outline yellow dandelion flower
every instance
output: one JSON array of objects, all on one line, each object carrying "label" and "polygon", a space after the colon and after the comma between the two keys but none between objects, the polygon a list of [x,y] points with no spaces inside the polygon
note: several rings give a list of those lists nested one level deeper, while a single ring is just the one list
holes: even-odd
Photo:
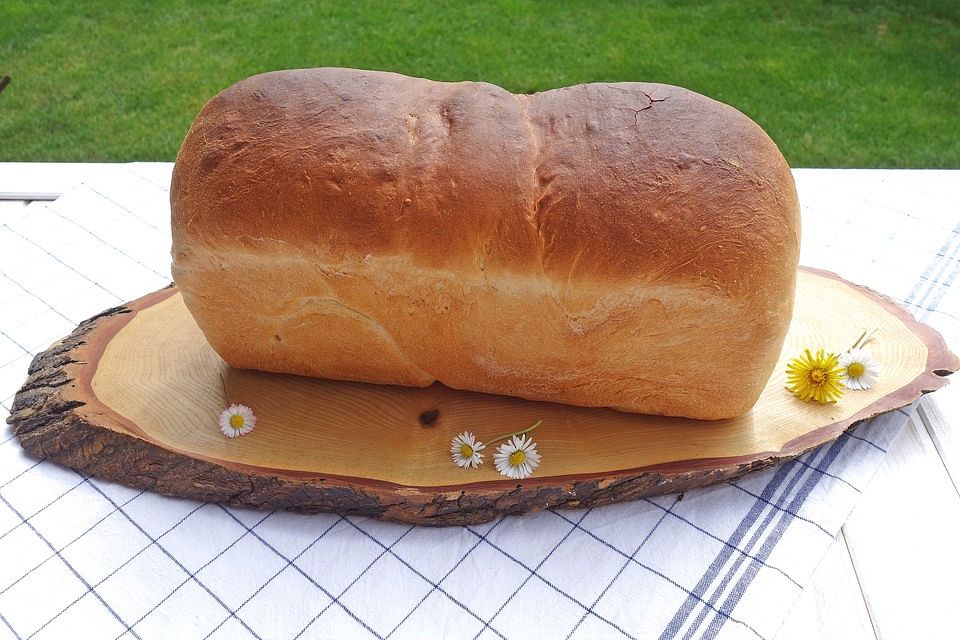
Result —
[{"label": "yellow dandelion flower", "polygon": [[822,348],[813,356],[808,348],[802,356],[795,358],[789,362],[787,369],[787,389],[803,402],[813,400],[821,404],[833,403],[842,396],[845,385],[843,379],[846,370],[839,365],[838,356],[832,353],[826,355]]}]

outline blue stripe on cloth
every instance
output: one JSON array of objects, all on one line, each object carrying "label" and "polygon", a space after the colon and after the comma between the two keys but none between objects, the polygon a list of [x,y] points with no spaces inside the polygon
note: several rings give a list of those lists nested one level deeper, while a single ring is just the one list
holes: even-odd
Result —
[{"label": "blue stripe on cloth", "polygon": [[[705,571],[693,589],[677,611],[660,636],[660,640],[668,640],[675,637],[698,604],[704,601],[704,596],[732,555],[731,547],[740,548],[740,544],[765,510],[767,505],[781,485],[799,465],[792,461],[779,467],[760,493],[761,499],[756,500],[728,539],[729,545],[723,547]],[[711,601],[707,606],[714,606]]]},{"label": "blue stripe on cloth", "polygon": [[[806,475],[809,466],[792,477],[789,484],[779,496],[776,504],[770,503],[775,508],[768,511],[760,525],[756,528],[747,545],[747,549],[752,549],[769,531],[770,525],[792,490],[793,486]],[[719,583],[710,596],[710,603],[715,605],[727,587],[736,575],[744,561],[743,557],[734,559],[733,565],[725,571]],[[700,629],[700,625],[710,612],[705,609],[701,609],[683,637],[688,640]],[[824,454],[823,449],[818,449],[806,456],[812,458]],[[809,477],[818,479],[822,477],[811,473]],[[722,606],[715,609],[723,611]]]},{"label": "blue stripe on cloth", "polygon": [[[664,511],[674,518],[682,522],[686,525],[723,545],[731,546],[732,550],[753,560],[754,556],[729,543],[728,541],[713,534],[680,515],[671,511],[673,505],[668,509],[648,499],[644,499],[644,501]],[[785,578],[802,588],[800,584],[788,574],[781,569],[772,565],[768,565],[769,568],[779,573]],[[739,489],[754,497],[758,497],[754,494],[747,491],[736,485],[729,483],[729,485]],[[807,520],[812,524],[817,524]]]},{"label": "blue stripe on cloth", "polygon": [[952,285],[960,271],[960,243],[958,243],[958,254],[953,257],[953,267],[949,273],[945,281],[940,283],[936,295],[924,311],[921,319],[926,320],[934,310],[938,308],[946,293],[951,290]]},{"label": "blue stripe on cloth", "polygon": [[[12,412],[12,406],[14,399],[18,392],[14,391],[11,395],[4,399],[3,404],[8,412]],[[15,437],[11,432],[11,434],[3,443],[13,439]]]},{"label": "blue stripe on cloth", "polygon": [[960,323],[960,316],[952,314],[946,310],[937,308],[939,309],[928,309],[932,314],[934,313],[945,318],[951,319],[957,323]]},{"label": "blue stripe on cloth", "polygon": [[43,459],[39,459],[27,468],[21,471],[11,478],[0,485],[0,489],[4,488],[28,472],[36,467],[44,461]]},{"label": "blue stripe on cloth", "polygon": [[[181,588],[193,579],[193,575],[188,575],[184,580],[139,618],[129,626],[134,627],[145,619],[161,606]],[[239,542],[250,532],[246,531],[235,539],[200,567],[194,574],[198,573],[211,564]],[[165,534],[178,526],[190,515],[202,508],[203,504],[201,504],[181,519],[178,523],[157,538],[162,538]],[[253,525],[256,527],[266,520],[273,512],[267,514]],[[126,633],[121,633],[116,640],[123,637]]]},{"label": "blue stripe on cloth", "polygon": [[[61,553],[79,540],[101,523],[116,512],[116,509],[112,509],[65,545],[57,550],[38,564],[34,566],[2,590],[0,590],[0,595],[2,595],[32,573],[40,568],[51,559],[57,557],[57,553]],[[143,494],[143,490],[123,503],[124,506]]]},{"label": "blue stripe on cloth", "polygon": [[[690,591],[668,576],[645,564],[635,557],[631,559],[628,554],[578,524],[576,527],[598,542],[652,574],[662,579],[684,593],[690,595]],[[596,618],[616,629],[628,637],[633,638],[630,634],[611,621],[592,610],[561,590],[541,576],[537,575],[540,580],[586,610]],[[762,640],[762,636],[749,624],[729,615],[730,620],[748,630]],[[557,516],[573,524],[573,522],[557,511],[551,511]],[[524,566],[519,560],[513,560]]]},{"label": "blue stripe on cloth", "polygon": [[[649,503],[661,508],[664,512],[654,525],[635,548],[628,559],[624,562],[612,579],[608,583],[587,610],[582,615],[574,626],[565,637],[565,640],[569,640],[599,603],[613,585],[620,577],[633,560],[660,525],[672,511],[682,498],[684,494],[680,494],[668,508],[664,508],[649,500],[645,500]],[[582,519],[578,523],[582,522]]]},{"label": "blue stripe on cloth", "polygon": [[[753,531],[745,549],[751,550],[761,541],[766,534],[771,524],[793,489],[807,473],[810,467],[803,467],[794,460],[789,463],[800,471],[794,473],[787,484],[774,501],[769,501],[773,509],[767,510],[761,522]],[[714,607],[714,611],[722,611],[722,608],[717,606],[717,602],[729,583],[733,580],[739,569],[746,561],[744,556],[740,556],[733,559],[732,565],[725,570],[719,582],[713,590],[708,601]],[[697,632],[702,622],[711,611],[703,607],[699,612],[683,636],[684,640],[689,640]],[[812,457],[820,455],[823,451],[817,450],[807,456]],[[811,477],[820,478],[821,476],[811,474]]]},{"label": "blue stripe on cloth", "polygon": [[[635,637],[615,623],[596,613],[591,611],[589,606],[583,603],[538,573],[535,573],[531,567],[488,539],[486,541],[489,546],[503,555],[536,577],[542,582],[553,589],[559,594],[589,613],[618,631],[631,640],[638,640]],[[580,525],[553,510],[549,510],[553,513],[573,526],[573,528],[586,532]],[[481,535],[468,527],[467,528],[470,532],[477,536]],[[495,628],[491,626],[490,630],[503,637]]]},{"label": "blue stripe on cloth", "polygon": [[7,619],[0,612],[0,619],[4,624],[10,631],[17,640],[22,640],[22,638]]},{"label": "blue stripe on cloth", "polygon": [[[844,478],[838,475],[832,474],[821,468],[817,467],[814,469],[823,475],[841,483],[842,483],[858,493],[862,494],[862,490]],[[797,458],[797,462],[805,466],[809,464],[800,458]]]},{"label": "blue stripe on cloth", "polygon": [[544,564],[569,537],[586,516],[592,511],[588,508],[580,517],[576,524],[569,529],[566,533],[550,550],[529,573],[521,583],[514,591],[499,607],[489,619],[485,621],[483,626],[474,636],[473,640],[477,640],[484,630],[490,627],[492,622],[517,595],[522,589]]},{"label": "blue stripe on cloth", "polygon": [[[340,593],[336,596],[331,596],[331,601],[319,612],[294,636],[293,640],[297,640],[328,610],[335,604],[339,605],[359,623],[371,633],[380,640],[384,640],[382,636],[353,614],[338,600],[343,597],[349,589],[353,587],[381,558],[391,552],[393,546],[394,546],[409,534],[416,527],[410,526],[406,531],[388,546],[381,545],[383,549]],[[349,522],[344,517],[343,520]]]},{"label": "blue stripe on cloth", "polygon": [[78,227],[107,247],[113,250],[134,262],[158,276],[162,278],[169,278],[169,274],[162,274],[151,268],[139,260],[105,240],[85,227],[66,217],[52,209],[48,207],[46,209],[55,215],[68,222]]},{"label": "blue stripe on cloth", "polygon": [[[33,356],[33,353],[28,351],[26,354],[22,353],[17,354],[8,360],[0,364],[0,370],[22,359],[26,356]],[[24,321],[24,323],[29,322],[37,318],[35,316]],[[16,396],[16,392],[12,395]]]},{"label": "blue stripe on cloth", "polygon": [[24,519],[2,534],[0,534],[0,541],[15,530],[24,525],[28,521],[32,519],[75,490],[86,483],[87,479],[85,478],[60,494],[30,515],[25,517]]},{"label": "blue stripe on cloth", "polygon": [[[800,490],[790,503],[790,511],[783,511],[771,534],[767,536],[761,547],[758,560],[752,560],[745,571],[724,601],[720,610],[727,614],[732,613],[745,592],[784,534],[793,517],[790,512],[798,510],[804,503],[821,480],[823,476],[811,475],[804,483]],[[820,463],[829,467],[836,459],[848,440],[840,438],[834,441],[829,447]],[[713,640],[719,632],[726,619],[715,614],[701,640]]]},{"label": "blue stripe on cloth", "polygon": [[[144,528],[111,498],[94,483],[89,484],[119,511],[118,512],[145,536],[151,541],[151,543],[185,573],[225,610],[229,611],[229,607],[201,581],[162,545],[158,541],[159,537],[155,538],[148,533]],[[252,635],[259,640],[261,640],[258,634],[243,621],[238,616],[237,621]],[[135,635],[131,625],[128,630]],[[202,503],[197,509],[205,505]]]},{"label": "blue stripe on cloth", "polygon": [[[758,566],[767,566],[766,561],[770,554],[762,555],[763,551],[770,539],[767,535],[770,530],[770,523],[778,512],[782,514],[778,523],[782,523],[785,518],[793,519],[810,492],[803,493],[809,485],[811,491],[824,476],[817,474],[806,475],[807,469],[815,469],[825,464],[829,468],[837,454],[831,454],[832,447],[838,443],[834,441],[829,450],[820,448],[804,456],[809,458],[820,457],[816,465],[809,465],[794,477],[791,483],[806,476],[804,483],[787,506],[783,509],[783,502],[789,496],[791,488],[787,487],[773,505],[776,510],[768,512],[767,516],[751,537],[749,544],[751,549],[762,539],[764,540],[759,554],[747,564],[747,567]],[[710,599],[713,604],[721,596],[744,562],[744,558],[737,558],[718,585]],[[701,609],[696,619],[684,636],[685,640],[692,638],[709,612]],[[722,606],[717,609],[728,613]]]},{"label": "blue stripe on cloth", "polygon": [[[108,574],[93,586],[94,589],[102,584],[109,579],[141,554],[151,547],[153,543],[149,543],[140,549],[132,556]],[[42,626],[41,630],[78,603],[93,590],[89,589],[63,608]],[[177,527],[188,517],[193,513],[200,509],[203,505],[201,504],[182,517],[179,521],[175,523],[161,534],[158,539],[162,537]],[[126,629],[120,635],[124,635],[131,629],[125,624]],[[119,511],[119,507],[113,511]]]},{"label": "blue stripe on cloth", "polygon": [[[939,280],[940,273],[933,277],[933,272],[947,257],[951,250],[951,245],[956,238],[960,236],[960,223],[954,229],[947,237],[944,243],[934,256],[923,273],[917,281],[907,297],[905,301],[907,305],[918,307],[924,304],[926,299]],[[926,289],[918,299],[920,291],[926,287]]]},{"label": "blue stripe on cloth", "polygon": [[102,285],[89,277],[70,265],[64,262],[48,250],[20,233],[16,231],[7,224],[3,224],[2,227],[7,229],[14,234],[43,252],[52,259],[66,267],[78,275],[123,303],[123,299],[107,289]]},{"label": "blue stripe on cloth", "polygon": [[[25,355],[33,356],[34,353],[22,345],[5,332],[2,330],[0,330],[0,336],[2,336],[17,347],[23,351]],[[9,361],[13,362],[14,360]]]},{"label": "blue stripe on cloth", "polygon": [[[728,482],[727,485],[737,489],[742,492],[771,506],[780,511],[787,511],[788,508],[765,499],[749,490],[733,482]],[[819,530],[832,539],[834,535],[821,525],[812,520],[795,513],[790,514],[797,519],[807,523]],[[819,471],[812,466],[804,464],[805,468],[815,471]],[[801,462],[799,458],[795,460],[799,465]],[[750,557],[753,558],[751,554],[741,552]]]},{"label": "blue stripe on cloth", "polygon": [[[433,586],[435,590],[443,595],[480,623],[485,623],[482,618],[438,584],[434,582],[387,546],[363,529],[355,524],[348,518],[344,518],[346,522],[363,535],[386,550],[394,558],[429,585]],[[491,625],[490,630],[492,632],[503,640],[507,640],[507,638]],[[483,537],[478,533],[467,526],[466,529],[476,536]]]},{"label": "blue stripe on cloth", "polygon": [[[335,603],[347,614],[376,637],[381,638],[379,634],[370,627],[338,599],[377,561],[372,562],[339,596],[335,596],[331,593],[295,563],[296,559],[321,539],[340,522],[346,522],[345,517],[339,516],[336,522],[325,531],[300,554],[295,559],[289,559],[272,545],[247,526],[228,509],[222,505],[216,505],[239,524],[248,530],[258,541],[280,558],[287,562],[287,566],[291,567],[323,593],[332,601],[322,610],[325,611]],[[407,535],[413,526],[393,542],[394,544]],[[321,611],[307,626],[311,624],[322,615]],[[305,628],[299,632],[301,634],[307,629]]]},{"label": "blue stripe on cloth", "polygon": [[73,320],[65,315],[57,309],[52,306],[45,300],[34,293],[25,287],[18,281],[0,269],[0,276],[7,280],[55,313],[72,324],[76,324]]},{"label": "blue stripe on cloth", "polygon": [[[27,527],[62,561],[67,568],[86,588],[88,592],[92,592],[97,599],[117,621],[126,626],[125,622],[117,613],[72,565],[69,561],[60,554],[49,540],[38,531],[32,523],[26,522]],[[23,519],[22,515],[0,493],[0,500],[17,516]],[[52,621],[52,619],[45,623],[38,629],[28,636],[28,639],[32,637],[38,633]],[[136,633],[132,633],[138,640],[142,640]]]},{"label": "blue stripe on cloth", "polygon": [[[444,582],[470,555],[498,526],[504,522],[504,517],[500,517],[487,531],[483,536],[476,541],[444,575],[437,583],[437,587]],[[389,639],[424,602],[435,591],[436,587],[432,587],[419,601],[401,620],[390,632],[386,634],[385,639]]]},{"label": "blue stripe on cloth", "polygon": [[841,433],[838,439],[849,438],[862,442],[874,448],[884,454],[887,453],[887,450],[873,442],[867,439],[861,437],[849,431]]},{"label": "blue stripe on cloth", "polygon": [[[271,550],[286,561],[286,564],[258,588],[212,630],[202,640],[206,640],[213,635],[242,608],[261,592],[268,585],[321,540],[343,520],[339,517],[331,524],[297,555],[290,559],[288,559],[282,554],[271,546],[267,545]],[[252,534],[254,529],[276,511],[273,511],[251,527],[245,527],[248,533]],[[313,583],[326,594],[328,592],[315,582]],[[258,536],[254,534],[262,543],[267,544]],[[236,521],[240,522],[231,512],[230,514]],[[346,606],[341,605],[346,611]]]},{"label": "blue stripe on cloth", "polygon": [[[164,233],[161,229],[142,218],[125,206],[101,192],[101,191],[92,187],[86,183],[82,183],[82,186],[97,195],[120,208],[131,215],[135,219],[152,228],[157,231]],[[160,186],[138,175],[130,172],[133,175],[154,186]],[[169,185],[160,187],[168,193]],[[44,207],[48,210],[53,211],[50,207]]]}]

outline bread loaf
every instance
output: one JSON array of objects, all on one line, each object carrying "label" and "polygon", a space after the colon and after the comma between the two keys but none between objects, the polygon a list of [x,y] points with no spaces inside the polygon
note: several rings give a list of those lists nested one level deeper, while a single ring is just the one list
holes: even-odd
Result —
[{"label": "bread loaf", "polygon": [[236,83],[209,101],[195,120],[178,154],[172,184],[173,273],[186,304],[213,348],[232,366],[382,384],[425,386],[438,381],[451,387],[576,405],[707,419],[735,417],[751,409],[772,372],[791,318],[800,238],[798,202],[790,169],[775,144],[753,121],[731,107],[676,86],[639,83],[585,84],[522,96],[479,82],[444,83],[380,72],[323,68],[267,73]]}]

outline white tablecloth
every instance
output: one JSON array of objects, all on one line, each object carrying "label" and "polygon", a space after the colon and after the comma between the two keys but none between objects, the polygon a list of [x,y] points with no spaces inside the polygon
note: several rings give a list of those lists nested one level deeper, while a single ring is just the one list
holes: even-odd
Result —
[{"label": "white tablecloth", "polygon": [[[909,415],[907,410],[888,414],[791,463],[712,488],[614,506],[504,518],[481,526],[434,529],[382,523],[362,518],[245,511],[140,492],[25,456],[8,426],[0,437],[0,638],[494,638],[772,638]],[[88,316],[169,283],[168,164],[133,164],[96,172],[57,201],[0,210],[0,417],[5,417],[33,356]],[[831,270],[899,299],[920,318],[938,328],[957,351],[960,340],[960,287],[952,287],[960,268],[960,172],[800,170],[796,174],[805,217],[802,263]]]}]

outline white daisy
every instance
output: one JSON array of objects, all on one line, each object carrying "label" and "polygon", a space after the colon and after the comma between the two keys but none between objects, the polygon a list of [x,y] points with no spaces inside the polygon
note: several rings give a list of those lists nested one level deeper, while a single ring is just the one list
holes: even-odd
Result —
[{"label": "white daisy", "polygon": [[840,356],[839,365],[845,368],[844,381],[846,387],[850,389],[863,390],[871,388],[877,381],[880,373],[878,363],[869,350],[856,348],[848,351]]},{"label": "white daisy", "polygon": [[252,431],[256,424],[256,418],[252,410],[248,406],[237,404],[231,405],[221,413],[218,420],[221,431],[227,438],[235,438],[246,434]]},{"label": "white daisy", "polygon": [[484,455],[478,452],[486,448],[484,444],[476,440],[474,434],[467,432],[463,432],[455,437],[452,441],[450,450],[453,462],[459,467],[464,468],[476,468],[483,463],[482,459]]},{"label": "white daisy", "polygon": [[503,475],[515,479],[522,479],[530,476],[539,465],[541,459],[540,455],[536,450],[536,444],[525,435],[511,437],[509,441],[501,445],[494,457],[495,468]]}]

